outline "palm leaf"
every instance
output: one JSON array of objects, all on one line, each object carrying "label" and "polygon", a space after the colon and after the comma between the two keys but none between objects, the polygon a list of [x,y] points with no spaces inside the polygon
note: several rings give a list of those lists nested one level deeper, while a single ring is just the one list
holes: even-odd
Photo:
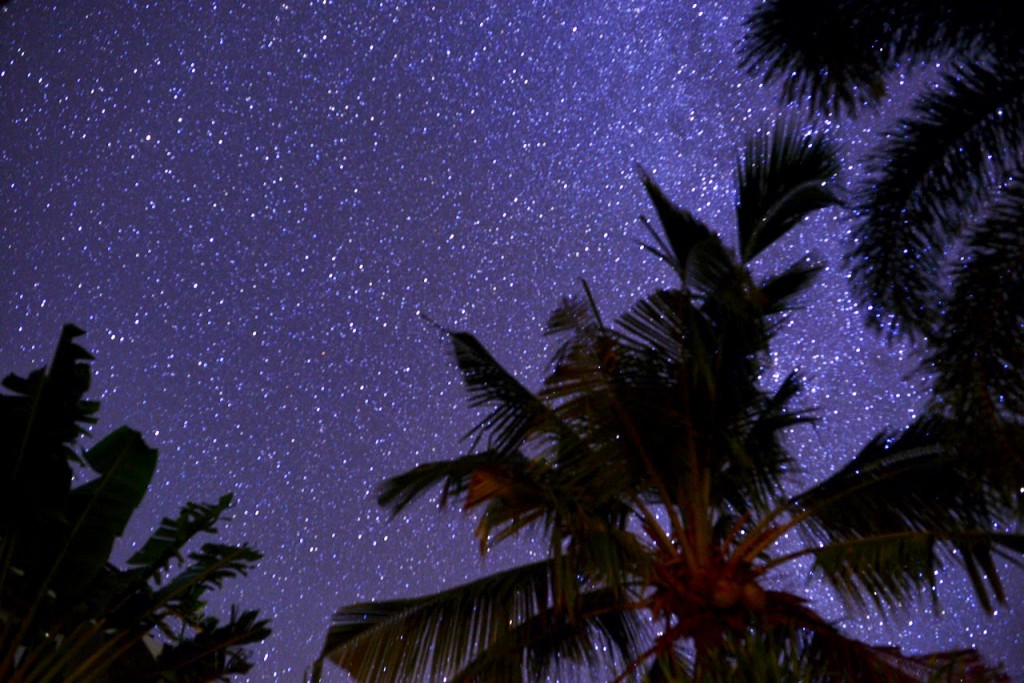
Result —
[{"label": "palm leaf", "polygon": [[443,507],[451,496],[460,496],[466,492],[473,474],[483,468],[494,466],[520,466],[526,464],[526,459],[518,452],[510,454],[493,451],[486,451],[459,457],[451,460],[421,464],[404,473],[388,479],[380,486],[378,497],[379,504],[390,509],[393,515],[397,515],[415,500],[437,485],[442,484],[440,503]]},{"label": "palm leaf", "polygon": [[918,100],[911,118],[904,119],[869,163],[872,173],[861,193],[860,221],[854,228],[855,247],[851,253],[856,294],[870,305],[870,321],[879,326],[890,317],[918,332],[930,334],[939,313],[938,299],[942,290],[940,260],[946,245],[959,236],[969,216],[990,198],[993,184],[1010,175],[1018,161],[1013,150],[1024,149],[1024,66],[1010,63],[997,66],[967,65],[946,78],[945,87]]},{"label": "palm leaf", "polygon": [[633,535],[624,531],[629,511],[628,502],[635,493],[636,484],[616,466],[613,459],[581,459],[566,466],[552,466],[543,459],[529,460],[524,467],[516,468],[498,466],[479,469],[474,473],[466,492],[465,507],[484,506],[476,531],[483,551],[493,544],[517,535],[531,527],[542,529],[552,557],[569,555],[580,561],[609,586],[620,586],[626,573],[638,571],[646,562],[645,552]]},{"label": "palm leaf", "polygon": [[450,333],[456,360],[470,394],[470,407],[490,407],[491,411],[466,435],[474,439],[474,446],[486,436],[488,449],[504,453],[510,453],[518,449],[530,432],[545,423],[551,416],[547,406],[506,371],[472,334],[461,332]]},{"label": "palm leaf", "polygon": [[436,594],[415,598],[351,605],[338,611],[328,632],[322,656],[333,660],[358,680],[369,682],[451,679],[468,663],[506,636],[509,630],[548,610],[551,606],[577,590],[575,574],[556,568],[556,560],[545,560],[504,571]]},{"label": "palm leaf", "polygon": [[762,625],[750,632],[727,634],[723,642],[698,659],[699,672],[691,679],[706,683],[728,683],[732,681],[757,681],[761,683],[799,683],[838,680],[854,680],[893,683],[916,683],[918,679],[901,676],[876,657],[877,651],[861,643],[845,637],[800,603],[780,600],[784,595],[769,595],[775,609],[772,626]]},{"label": "palm leaf", "polygon": [[583,357],[591,356],[598,361],[604,362],[610,359],[606,356],[614,344],[614,337],[606,327],[587,283],[582,281],[587,301],[565,296],[560,303],[552,312],[545,326],[544,336],[563,337],[564,340],[554,353],[551,360],[552,365],[556,368],[562,365],[571,365]]},{"label": "palm leaf", "polygon": [[[711,676],[707,681],[759,680],[792,682],[849,680],[876,683],[907,683],[972,680],[985,681],[1005,681],[1000,670],[982,666],[975,650],[959,650],[921,655],[907,655],[895,647],[870,645],[846,635],[808,607],[803,600],[785,592],[767,591],[765,613],[755,619],[756,630],[727,635],[722,647],[703,660],[704,671]],[[965,674],[978,677],[964,679]]]},{"label": "palm leaf", "polygon": [[[544,459],[536,459],[517,466],[496,465],[477,469],[472,475],[466,493],[465,508],[483,505],[484,509],[476,530],[482,554],[493,544],[511,537],[536,524],[542,524],[548,529],[564,529],[566,525],[579,511],[560,483],[558,473]],[[552,549],[557,555],[562,544],[552,541]]]},{"label": "palm leaf", "polygon": [[716,498],[727,502],[735,510],[756,510],[764,512],[775,507],[782,486],[782,477],[792,468],[793,460],[781,443],[782,434],[796,425],[812,422],[813,418],[805,412],[793,410],[790,404],[803,387],[794,371],[786,376],[772,395],[764,395],[750,410],[749,419],[733,425],[730,431],[733,435],[727,457],[720,459]]},{"label": "palm leaf", "polygon": [[812,283],[823,267],[805,259],[792,264],[784,271],[776,275],[767,277],[760,283],[758,299],[765,316],[774,316],[792,309],[792,300],[806,290]]},{"label": "palm leaf", "polygon": [[651,250],[668,262],[679,275],[684,285],[699,293],[715,289],[723,273],[729,273],[733,271],[732,259],[718,236],[689,212],[675,205],[661,190],[650,175],[641,168],[640,172],[643,183],[655,208],[671,254],[664,253],[664,243],[660,242],[661,247],[647,246]]},{"label": "palm leaf", "polygon": [[565,335],[576,336],[586,331],[590,331],[600,327],[600,323],[594,316],[592,307],[585,302],[571,297],[563,297],[560,303],[551,313],[545,326],[544,336],[560,336]]},{"label": "palm leaf", "polygon": [[795,125],[783,123],[765,133],[750,139],[738,167],[737,220],[741,260],[747,263],[788,232],[811,212],[841,203],[829,184],[839,172],[840,166],[836,149],[821,135],[801,135]]},{"label": "palm leaf", "polygon": [[[604,588],[585,592],[578,597],[571,615],[559,610],[548,609],[532,617],[509,631],[465,667],[454,680],[467,682],[478,681],[521,680],[524,664],[528,681],[544,680],[557,673],[560,681],[572,676],[572,669],[565,666],[585,664],[588,670],[581,678],[589,681],[599,662],[610,668],[629,662],[639,654],[640,648],[652,635],[648,622],[634,611],[625,608],[622,597],[616,592]],[[597,651],[602,653],[600,658],[594,656]]]},{"label": "palm leaf", "polygon": [[769,0],[759,5],[746,20],[747,31],[740,44],[742,63],[752,73],[763,74],[767,81],[782,81],[784,99],[791,101],[809,99],[813,111],[854,113],[862,105],[877,102],[885,96],[884,77],[900,64],[954,52],[969,57],[1019,54],[1019,36],[1015,33],[1018,19],[1012,4],[958,0],[938,3],[927,0],[834,0],[825,4],[814,0]]},{"label": "palm leaf", "polygon": [[[757,386],[757,356],[764,339],[763,321],[751,310],[724,315],[721,307],[715,309],[712,321],[704,315],[711,297],[699,311],[690,297],[678,290],[664,290],[642,300],[620,319],[624,333],[618,392],[660,475],[672,488],[688,479],[686,458],[681,456],[681,444],[692,444],[711,477],[715,500],[724,500],[737,509],[762,508],[767,505],[789,460],[777,442],[781,432],[807,418],[788,411],[788,404],[800,387],[794,375],[785,380],[774,397],[765,396]],[[603,423],[614,423],[614,417],[605,417]]]},{"label": "palm leaf", "polygon": [[874,49],[876,36],[871,34],[878,13],[870,11],[878,2],[838,2],[822,3],[811,0],[769,0],[756,7],[746,20],[746,32],[740,44],[742,65],[753,74],[763,74],[765,81],[782,81],[784,99],[791,101],[810,99],[812,109],[819,111],[855,111],[861,104],[878,101],[882,94],[882,78],[891,65],[889,53]]},{"label": "palm leaf", "polygon": [[716,405],[715,392],[723,391],[715,357],[715,331],[694,304],[693,298],[684,290],[662,290],[641,300],[618,320],[623,332],[617,336],[616,361],[613,374],[604,374],[606,384],[601,394],[585,384],[575,387],[577,394],[574,400],[588,409],[587,442],[601,445],[596,456],[613,475],[622,477],[618,491],[656,491],[662,488],[671,491],[687,477],[687,460],[680,455],[697,419],[689,414],[689,397],[697,393],[710,397],[705,408],[713,413]]},{"label": "palm leaf", "polygon": [[[1024,291],[1024,204],[1024,181],[1014,180],[999,196],[968,240],[965,264],[957,275],[955,288],[947,313],[930,345],[930,354],[926,362],[936,373],[935,391],[944,409],[953,413],[969,427],[986,432],[1007,415],[1024,415],[1024,300],[1016,293]],[[1019,475],[1012,481],[1024,481]],[[1013,469],[1022,470],[1020,463]]]},{"label": "palm leaf", "polygon": [[897,531],[907,527],[922,528],[952,528],[960,518],[972,521],[984,519],[991,513],[984,497],[971,483],[947,441],[948,425],[940,416],[925,416],[899,434],[879,433],[848,463],[835,474],[794,498],[794,504],[810,514],[809,522],[830,534],[861,535]]},{"label": "palm leaf", "polygon": [[[708,355],[712,350],[696,353],[694,339],[701,337],[700,326],[704,323],[692,297],[685,291],[676,289],[658,291],[638,301],[633,307],[619,318],[619,325],[623,331],[623,340],[633,352],[647,356],[649,362],[658,362],[667,367],[694,362],[694,358]],[[711,343],[710,339],[704,339],[706,343]]]},{"label": "palm leaf", "polygon": [[[964,567],[983,608],[991,612],[993,608],[992,598],[1005,603],[1005,597],[993,558],[994,553],[1009,559],[1004,550],[1018,555],[1024,552],[1024,535],[981,531],[941,533],[914,530],[836,541],[811,551],[815,561],[814,569],[822,574],[840,594],[862,608],[870,600],[883,612],[888,608],[903,607],[915,601],[925,588],[930,590],[937,605],[936,574],[944,565],[943,558],[960,562]],[[955,547],[958,553],[940,552],[940,545]]]},{"label": "palm leaf", "polygon": [[882,605],[896,605],[916,595],[922,587],[931,587],[942,558],[964,566],[981,604],[990,609],[991,599],[1004,600],[1001,584],[992,559],[1008,550],[1023,552],[1022,535],[991,532],[993,519],[1000,517],[988,495],[956,451],[949,424],[937,416],[922,418],[898,436],[879,434],[846,466],[830,478],[793,499],[801,518],[820,570],[845,595],[855,601],[876,600]]}]

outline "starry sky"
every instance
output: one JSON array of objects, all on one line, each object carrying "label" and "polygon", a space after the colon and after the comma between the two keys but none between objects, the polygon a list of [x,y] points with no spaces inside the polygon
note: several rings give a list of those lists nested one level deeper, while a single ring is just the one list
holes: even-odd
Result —
[{"label": "starry sky", "polygon": [[[46,363],[66,321],[87,329],[84,344],[97,356],[92,396],[103,400],[97,436],[128,423],[161,451],[158,472],[120,554],[186,501],[236,494],[232,522],[221,528],[228,541],[249,541],[266,555],[256,573],[224,590],[225,599],[273,617],[273,637],[254,650],[253,681],[297,681],[316,655],[333,610],[350,602],[425,593],[528,559],[535,549],[525,540],[480,559],[469,518],[425,503],[393,522],[373,502],[379,481],[418,463],[458,455],[473,419],[443,337],[420,316],[475,333],[523,382],[536,387],[547,366],[541,329],[550,309],[585,277],[606,315],[619,313],[638,296],[672,280],[668,270],[640,248],[639,214],[649,211],[634,165],[646,167],[671,197],[732,240],[735,159],[745,138],[781,113],[776,90],[739,71],[735,48],[751,0],[442,2],[348,1],[169,2],[12,0],[0,8],[0,368],[21,373]],[[818,406],[819,424],[791,436],[809,478],[841,465],[875,430],[910,422],[922,403],[912,346],[883,343],[865,330],[843,267],[849,217],[828,210],[806,224],[769,255],[782,263],[811,251],[830,264],[813,295],[783,330],[774,360],[777,372],[798,368],[808,383],[803,404]],[[958,571],[943,576],[944,617],[936,620],[926,602],[889,617],[853,618],[820,586],[799,573],[786,580],[860,637],[917,651],[973,646],[1017,675],[1024,670],[1024,578],[1008,576],[1010,603],[991,618],[978,609]],[[886,108],[853,121],[815,121],[843,146],[845,182],[855,181],[865,150],[932,73],[921,68],[893,78]]]}]

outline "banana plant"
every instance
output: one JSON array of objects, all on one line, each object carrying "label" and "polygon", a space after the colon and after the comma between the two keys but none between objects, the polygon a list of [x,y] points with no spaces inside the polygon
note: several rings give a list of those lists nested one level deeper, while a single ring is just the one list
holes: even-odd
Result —
[{"label": "banana plant", "polygon": [[9,393],[0,394],[0,506],[0,679],[17,683],[63,681],[218,681],[251,668],[243,645],[263,640],[270,632],[256,611],[232,612],[225,624],[205,612],[205,595],[231,578],[246,575],[261,555],[252,548],[208,542],[192,552],[185,549],[199,534],[212,534],[233,499],[227,494],[214,503],[187,503],[175,518],[167,518],[121,569],[110,563],[110,554],[148,489],[158,457],[138,432],[123,426],[84,451],[78,445],[95,419],[98,404],[82,399],[89,387],[91,355],[74,340],[84,333],[72,325],[64,327],[50,368],[35,370],[26,377],[8,375],[2,383]]}]

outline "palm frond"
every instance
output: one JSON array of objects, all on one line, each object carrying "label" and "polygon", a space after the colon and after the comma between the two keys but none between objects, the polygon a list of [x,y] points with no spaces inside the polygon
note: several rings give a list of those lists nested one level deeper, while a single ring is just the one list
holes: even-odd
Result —
[{"label": "palm frond", "polygon": [[635,493],[637,485],[630,476],[626,476],[613,459],[581,458],[570,463],[553,466],[543,459],[536,459],[519,468],[497,466],[479,469],[474,473],[466,492],[466,507],[483,506],[477,529],[481,550],[532,527],[542,530],[552,556],[570,555],[582,563],[607,586],[616,587],[622,585],[625,574],[638,571],[646,564],[645,550],[633,535],[624,531],[630,511],[627,502]]},{"label": "palm frond", "polygon": [[477,680],[498,681],[508,674],[521,673],[525,664],[526,680],[539,681],[556,674],[570,675],[571,670],[565,670],[566,665],[584,664],[590,672],[587,676],[588,680],[599,663],[609,668],[631,661],[651,635],[649,622],[629,608],[618,593],[605,589],[586,591],[578,597],[571,615],[562,611],[546,610],[512,629],[465,667],[455,680],[468,682]]},{"label": "palm frond", "polygon": [[717,235],[689,212],[677,206],[667,197],[649,174],[640,168],[641,178],[655,208],[671,254],[665,254],[663,250],[652,246],[647,247],[666,260],[678,274],[685,286],[697,292],[703,292],[715,289],[722,274],[733,270],[733,260]]},{"label": "palm frond", "polygon": [[[566,540],[571,540],[575,552],[588,552],[594,567],[617,583],[622,573],[621,552],[611,549],[603,536],[616,533],[614,526],[624,520],[625,511],[618,499],[624,480],[608,462],[592,462],[585,458],[578,458],[553,465],[542,458],[528,459],[518,454],[509,456],[491,451],[440,462],[424,464],[386,481],[381,490],[379,502],[397,513],[414,499],[443,481],[442,502],[453,496],[461,498],[464,509],[483,508],[476,531],[483,550],[532,526],[544,529],[553,554],[562,554]],[[616,538],[628,544],[632,536]],[[611,510],[617,507],[620,513],[612,515]],[[629,565],[636,566],[635,558]]]},{"label": "palm frond", "polygon": [[436,594],[415,598],[358,604],[343,608],[336,613],[325,642],[323,656],[334,661],[361,682],[374,682],[451,679],[471,661],[508,634],[510,630],[547,611],[552,605],[577,589],[575,574],[555,567],[558,560],[546,560],[504,571]]},{"label": "palm frond", "polygon": [[[718,332],[695,305],[693,297],[683,290],[661,290],[639,301],[619,319],[622,343],[616,369],[615,400],[605,416],[595,415],[600,426],[611,426],[613,438],[630,437],[633,447],[624,451],[632,459],[627,470],[650,491],[656,488],[655,476],[670,490],[682,485],[685,479],[696,474],[688,471],[688,460],[682,455],[698,431],[694,425],[709,424],[725,412],[737,385],[732,382],[733,377],[720,372],[724,364],[718,356]],[[692,401],[698,396],[702,398],[700,404]]]},{"label": "palm frond", "polygon": [[698,457],[712,476],[715,499],[727,501],[737,509],[764,508],[790,460],[777,440],[785,429],[808,419],[804,415],[790,411],[789,403],[800,388],[795,375],[786,378],[774,396],[765,396],[758,387],[756,358],[764,339],[763,320],[752,310],[723,315],[721,307],[713,311],[715,319],[705,317],[708,301],[698,310],[689,296],[678,290],[664,290],[642,300],[620,319],[624,343],[619,365],[622,382],[618,390],[625,405],[630,405],[632,418],[660,475],[674,487],[687,477],[680,445],[689,443],[701,453]]},{"label": "palm frond", "polygon": [[[511,537],[532,526],[541,525],[558,533],[580,513],[581,509],[575,505],[575,499],[561,484],[558,471],[543,459],[534,459],[515,466],[496,465],[480,468],[473,473],[466,491],[465,508],[484,506],[476,531],[483,554],[490,545]],[[552,541],[552,550],[557,554],[561,549],[561,543]]]},{"label": "palm frond", "polygon": [[636,302],[633,307],[619,318],[618,323],[624,333],[622,339],[625,345],[635,352],[644,354],[652,362],[656,360],[667,367],[691,363],[711,353],[711,348],[702,353],[693,348],[697,343],[694,338],[702,336],[700,328],[702,322],[699,310],[692,296],[684,290],[668,289],[659,291]]},{"label": "palm frond", "polygon": [[[926,363],[936,374],[935,390],[944,411],[952,413],[968,426],[985,431],[1010,415],[1024,415],[1024,300],[1017,294],[1024,290],[1024,181],[1019,179],[1008,184],[970,236],[963,265],[955,273],[955,290],[938,332],[930,342],[930,354]],[[1024,463],[1019,463],[1015,469],[1024,474]],[[1012,481],[1024,481],[1019,475]]]},{"label": "palm frond", "polygon": [[[678,651],[681,648],[669,647],[653,653],[653,660],[642,679],[642,683],[689,683],[694,680],[689,674],[691,663],[688,659],[687,653]],[[643,663],[638,661],[637,666]]]},{"label": "palm frond", "polygon": [[739,46],[743,65],[753,74],[763,75],[766,81],[781,81],[785,100],[809,99],[813,110],[829,113],[855,113],[863,105],[876,103],[885,96],[884,78],[902,61],[939,57],[952,50],[970,59],[989,55],[1019,55],[1019,37],[1014,33],[1017,22],[1014,7],[995,0],[976,2],[957,0],[938,3],[927,0],[837,0],[825,3],[808,0],[769,0],[759,5],[746,20],[747,30]]},{"label": "palm frond", "polygon": [[842,593],[856,601],[866,598],[893,606],[916,595],[922,587],[930,587],[942,559],[963,565],[982,605],[990,609],[992,597],[1001,602],[1004,598],[992,556],[1001,556],[1006,548],[1020,553],[1024,536],[992,532],[993,520],[999,518],[1001,510],[993,507],[991,498],[957,451],[949,424],[940,417],[930,416],[920,419],[897,437],[880,433],[853,460],[833,476],[793,499],[802,516],[803,528],[818,560],[818,566]]},{"label": "palm frond", "polygon": [[[930,590],[936,602],[936,574],[946,561],[955,560],[963,564],[981,605],[987,612],[993,609],[992,598],[1005,603],[1005,597],[993,558],[993,553],[1009,558],[1005,551],[1015,554],[1024,553],[1024,535],[981,531],[938,533],[914,530],[847,539],[830,543],[812,551],[815,562],[814,567],[844,597],[863,608],[869,600],[881,610],[903,607],[916,601],[925,589]],[[957,553],[941,552],[940,544],[955,547]]]},{"label": "palm frond", "polygon": [[[591,374],[600,367],[611,365],[615,355],[615,338],[605,325],[588,287],[584,281],[587,301],[564,296],[559,306],[550,314],[545,330],[545,336],[563,337],[563,341],[550,358],[555,375],[564,376],[568,374],[579,375],[578,369],[583,366],[588,369],[582,374]],[[551,400],[557,392],[546,391],[541,394],[543,399]],[[548,385],[557,384],[557,381],[547,381]]]},{"label": "palm frond", "polygon": [[791,403],[802,387],[795,372],[786,376],[773,395],[763,395],[749,411],[749,418],[734,424],[730,430],[733,436],[727,456],[719,459],[719,481],[716,499],[727,501],[733,509],[767,511],[775,506],[782,487],[782,478],[791,468],[793,460],[781,443],[782,435],[793,426],[814,421],[809,413],[792,409]]},{"label": "palm frond", "polygon": [[989,511],[984,498],[971,483],[947,442],[948,428],[944,419],[927,415],[897,435],[886,433],[879,433],[848,463],[836,473],[792,499],[795,505],[809,514],[808,523],[823,537],[855,537],[901,531],[907,528],[920,529],[928,528],[945,529],[958,528],[961,518],[972,521],[985,518]]},{"label": "palm frond", "polygon": [[393,515],[397,515],[415,500],[437,485],[442,483],[440,503],[443,507],[450,498],[460,496],[466,492],[474,472],[494,466],[505,466],[514,467],[525,466],[527,461],[521,453],[515,452],[510,454],[494,451],[484,451],[463,456],[450,460],[421,464],[406,472],[388,479],[380,486],[378,493],[378,503],[382,506],[390,509]]},{"label": "palm frond", "polygon": [[574,336],[603,327],[594,314],[593,308],[586,302],[570,297],[563,297],[560,303],[551,313],[546,324],[544,332],[545,336],[559,336],[566,335]]},{"label": "palm frond", "polygon": [[[817,672],[816,677],[794,679],[794,681],[830,681],[840,674],[843,680],[871,681],[879,683],[918,683],[922,681],[953,683],[968,680],[978,682],[1005,683],[1005,673],[1001,669],[984,666],[976,650],[954,650],[916,655],[906,654],[897,647],[870,645],[844,635],[833,626],[808,620],[795,652],[790,650],[797,662],[802,662],[809,668],[808,673]],[[791,632],[800,621],[799,616],[794,622],[780,625],[783,633]]]},{"label": "palm frond", "polygon": [[832,144],[822,135],[803,135],[795,125],[783,123],[763,134],[751,138],[738,165],[737,221],[741,259],[746,264],[793,228],[811,212],[841,203],[830,184],[840,169],[838,155]]},{"label": "palm frond", "polygon": [[775,613],[772,626],[762,625],[750,632],[728,634],[724,640],[698,660],[699,672],[694,678],[702,683],[728,683],[732,681],[757,681],[765,683],[790,683],[821,682],[833,680],[865,680],[880,683],[917,683],[918,679],[901,676],[875,657],[877,651],[855,640],[847,638],[800,603],[782,602],[782,595],[770,595]]},{"label": "palm frond", "polygon": [[450,333],[457,364],[461,371],[470,396],[470,407],[490,407],[490,412],[467,434],[467,438],[474,438],[474,445],[486,436],[488,449],[507,454],[518,449],[531,430],[535,429],[551,417],[548,407],[503,368],[472,334],[461,332]]},{"label": "palm frond", "polygon": [[792,309],[792,300],[810,287],[816,277],[824,267],[805,259],[791,264],[784,272],[765,278],[759,285],[758,301],[763,311],[766,316],[774,316]]},{"label": "palm frond", "polygon": [[621,399],[617,394],[624,383],[624,367],[629,364],[628,349],[621,334],[606,328],[592,303],[590,307],[576,305],[572,332],[554,355],[552,369],[545,381],[541,397],[552,406],[557,417],[565,427],[559,438],[551,443],[555,463],[567,479],[599,485],[603,482],[614,484],[611,490],[619,492],[628,491],[632,481],[628,473],[629,465],[622,460],[619,439],[625,435]]},{"label": "palm frond", "polygon": [[784,98],[789,101],[810,99],[812,110],[830,112],[844,111],[852,113],[865,103],[874,102],[881,98],[883,77],[891,66],[890,51],[876,49],[877,13],[869,10],[882,3],[874,2],[855,3],[843,1],[824,3],[807,0],[768,0],[757,7],[746,20],[746,32],[740,44],[742,65],[753,74],[762,75],[767,82],[781,81]]},{"label": "palm frond", "polygon": [[889,322],[889,316],[912,332],[931,333],[940,311],[939,300],[944,289],[940,277],[943,252],[947,244],[958,237],[972,214],[990,197],[995,184],[1012,174],[1018,161],[1015,150],[1024,149],[1024,64],[977,65],[963,66],[946,78],[945,87],[920,98],[912,114],[887,136],[888,141],[870,161],[871,176],[860,193],[863,197],[859,210],[862,217],[854,229],[855,246],[850,255],[856,295],[869,305],[869,320],[877,326]]},{"label": "palm frond", "polygon": [[957,650],[909,656],[896,647],[870,645],[846,635],[807,606],[803,600],[785,592],[767,591],[765,613],[756,618],[754,630],[727,635],[721,646],[702,659],[707,681],[761,680],[794,683],[846,680],[876,683],[918,683],[925,680],[936,683],[969,680],[1006,682],[1001,669],[984,666],[975,650]]}]

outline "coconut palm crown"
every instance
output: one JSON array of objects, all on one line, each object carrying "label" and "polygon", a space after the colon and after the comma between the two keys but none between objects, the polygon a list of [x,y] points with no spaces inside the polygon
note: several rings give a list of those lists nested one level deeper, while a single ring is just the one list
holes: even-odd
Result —
[{"label": "coconut palm crown", "polygon": [[536,540],[545,558],[430,595],[346,606],[336,613],[320,659],[334,661],[359,681],[541,681],[547,676],[657,681],[767,680],[913,681],[932,676],[993,675],[971,651],[913,657],[848,638],[800,595],[779,589],[778,575],[809,567],[855,608],[896,609],[934,588],[939,568],[961,564],[984,604],[1004,598],[994,559],[1024,552],[1024,536],[992,531],[996,509],[972,487],[944,441],[945,422],[939,417],[924,418],[902,433],[881,434],[838,471],[795,496],[784,493],[797,465],[779,438],[812,417],[793,406],[801,384],[794,372],[769,389],[762,379],[773,334],[797,295],[811,283],[819,267],[804,259],[760,280],[747,267],[810,213],[838,202],[830,184],[838,169],[834,150],[824,139],[783,126],[750,142],[739,165],[736,254],[697,217],[673,204],[647,174],[642,175],[662,230],[651,230],[649,249],[672,268],[679,283],[642,298],[613,324],[606,323],[585,284],[583,298],[562,300],[549,319],[546,332],[558,341],[547,378],[537,394],[522,385],[468,332],[448,333],[473,406],[484,409],[485,416],[471,433],[472,452],[447,461],[423,464],[384,482],[378,501],[396,513],[439,486],[441,503],[456,501],[477,514],[480,551],[520,534]]}]

